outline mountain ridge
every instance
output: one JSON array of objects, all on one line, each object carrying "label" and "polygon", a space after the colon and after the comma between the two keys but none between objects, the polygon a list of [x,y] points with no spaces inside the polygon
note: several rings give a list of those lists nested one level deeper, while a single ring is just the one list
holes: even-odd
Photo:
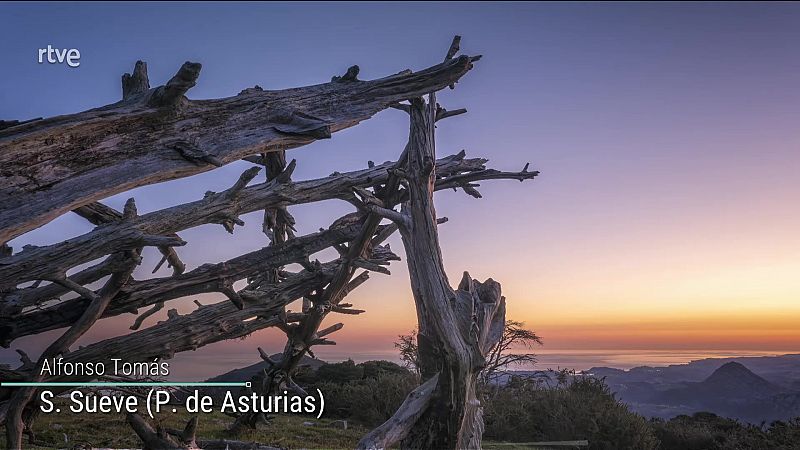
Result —
[{"label": "mountain ridge", "polygon": [[800,355],[788,354],[776,356],[708,359],[693,361],[687,364],[658,367],[641,366],[626,370],[604,367],[594,367],[583,374],[604,379],[611,389],[636,412],[651,417],[670,418],[680,414],[691,414],[704,411],[756,424],[800,416]]}]

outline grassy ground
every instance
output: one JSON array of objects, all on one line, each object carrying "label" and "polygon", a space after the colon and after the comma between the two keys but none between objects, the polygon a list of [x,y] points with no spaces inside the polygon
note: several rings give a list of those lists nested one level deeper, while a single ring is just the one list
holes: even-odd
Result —
[{"label": "grassy ground", "polygon": [[[225,428],[233,421],[230,417],[218,412],[199,415],[198,435],[205,439],[225,438],[246,441],[252,441],[287,449],[330,449],[353,448],[358,441],[368,430],[364,427],[348,422],[348,430],[325,426],[335,420],[290,414],[276,416],[269,427],[264,426],[256,431],[246,431],[235,437],[225,432]],[[61,413],[40,414],[35,423],[34,430],[38,441],[57,448],[70,448],[79,444],[88,444],[93,447],[108,448],[136,448],[141,446],[141,442],[125,421],[125,416],[121,414],[76,414],[63,407]],[[182,429],[190,415],[181,411],[177,413],[162,414],[158,417],[166,427]],[[315,426],[304,425],[303,422],[316,422]],[[0,439],[0,448],[4,448],[4,439]],[[5,429],[0,426],[0,432],[5,433]]]},{"label": "grassy ground", "polygon": [[[336,419],[323,418],[318,420],[314,417],[292,414],[287,414],[276,416],[269,427],[263,426],[256,431],[246,431],[237,436],[232,436],[224,431],[232,421],[230,417],[218,412],[199,415],[198,435],[205,439],[219,439],[223,438],[257,442],[266,445],[287,449],[353,449],[356,444],[369,430],[365,427],[348,421],[348,430],[327,426]],[[32,449],[72,448],[78,445],[87,445],[94,448],[140,448],[141,442],[125,421],[125,416],[121,414],[76,414],[63,407],[60,413],[40,414],[35,422],[34,429],[38,441],[47,444],[47,447],[25,447]],[[191,416],[183,410],[176,413],[163,414],[157,417],[165,427],[181,429]],[[529,445],[485,442],[484,449],[511,450],[536,448]],[[0,449],[5,449],[4,439],[0,438]],[[4,436],[6,430],[0,426],[0,436]],[[314,426],[304,425],[304,422],[315,422]]]}]

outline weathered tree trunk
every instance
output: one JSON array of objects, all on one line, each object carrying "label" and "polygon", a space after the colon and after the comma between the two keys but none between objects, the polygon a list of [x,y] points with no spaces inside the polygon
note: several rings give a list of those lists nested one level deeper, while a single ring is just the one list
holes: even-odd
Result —
[{"label": "weathered tree trunk", "polygon": [[[485,362],[485,356],[501,337],[505,319],[505,300],[500,293],[500,285],[490,279],[483,283],[476,282],[465,272],[457,291],[452,289],[447,279],[438,238],[438,222],[433,200],[437,177],[435,159],[435,122],[448,114],[436,102],[435,93],[430,92],[427,104],[423,98],[415,98],[407,105],[397,106],[410,114],[410,126],[406,166],[398,172],[405,178],[408,195],[399,214],[392,205],[373,200],[364,207],[398,224],[406,253],[410,279],[417,312],[419,367],[424,383],[409,396],[395,415],[360,441],[358,449],[385,448],[401,441],[401,447],[414,449],[431,448],[442,449],[480,448],[483,429],[482,409],[476,392],[477,378]],[[456,36],[444,60],[450,60],[459,50],[460,37]],[[461,185],[465,192],[480,198],[475,185],[468,182]],[[520,181],[534,177],[539,173],[527,171],[527,164],[519,176]]]},{"label": "weathered tree trunk", "polygon": [[[397,413],[387,422],[363,438],[357,448],[385,448],[401,440],[402,448],[480,448],[483,429],[482,409],[476,391],[478,374],[485,364],[485,356],[501,337],[505,318],[505,299],[501,296],[500,285],[491,279],[483,283],[476,282],[465,272],[457,291],[451,288],[445,273],[438,237],[437,217],[433,202],[433,192],[436,184],[435,145],[435,123],[438,116],[434,93],[430,94],[428,104],[421,98],[413,99],[410,106],[404,107],[411,115],[411,124],[406,168],[400,171],[407,182],[408,196],[400,213],[390,209],[391,205],[372,202],[364,207],[398,224],[405,249],[418,320],[419,363],[422,378],[426,381],[421,388],[412,393]],[[518,174],[520,181],[534,177],[537,172],[527,172],[527,166]],[[479,196],[473,185],[462,186],[468,193]]]},{"label": "weathered tree trunk", "polygon": [[404,224],[400,230],[406,252],[412,289],[417,307],[420,371],[424,380],[438,375],[438,382],[427,409],[416,422],[401,445],[406,448],[479,448],[483,425],[480,404],[475,391],[477,376],[484,363],[481,347],[481,339],[491,346],[500,336],[504,322],[504,300],[500,295],[499,284],[490,280],[484,285],[472,281],[466,272],[458,291],[451,289],[446,276],[439,244],[435,210],[432,196],[435,177],[435,143],[434,139],[435,99],[431,98],[432,103],[426,105],[422,99],[413,100],[411,106],[411,122],[409,154],[407,172],[409,199],[404,205]]},{"label": "weathered tree trunk", "polygon": [[166,85],[150,89],[144,64],[138,64],[133,74],[123,78],[123,100],[114,104],[80,113],[26,122],[0,130],[0,244],[44,224],[70,210],[135,187],[200,173],[251,155],[305,145],[317,139],[330,137],[331,133],[355,125],[396,102],[450,85],[470,69],[470,57],[464,57],[417,72],[406,71],[374,81],[360,81],[353,76],[318,85],[279,91],[266,91],[258,87],[246,89],[234,97],[212,100],[188,100],[183,96],[199,77],[200,64],[187,62]]}]

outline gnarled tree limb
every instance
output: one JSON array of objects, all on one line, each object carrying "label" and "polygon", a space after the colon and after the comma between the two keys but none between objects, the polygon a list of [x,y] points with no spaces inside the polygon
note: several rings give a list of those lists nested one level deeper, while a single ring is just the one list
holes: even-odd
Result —
[{"label": "gnarled tree limb", "polygon": [[[297,147],[359,123],[395,102],[443,88],[455,82],[472,67],[472,58],[465,56],[413,73],[406,72],[372,81],[333,82],[282,91],[247,90],[239,96],[213,100],[188,100],[181,98],[197,77],[200,64],[188,63],[166,85],[144,91],[146,66],[140,63],[124,84],[124,101],[79,113],[23,123],[0,129],[0,243],[4,243],[73,209],[135,187],[209,171],[217,164],[226,164],[254,154]],[[163,107],[182,103],[178,109]]]},{"label": "gnarled tree limb", "polygon": [[[67,352],[72,345],[102,316],[103,312],[115,295],[128,280],[136,264],[130,264],[123,270],[113,274],[98,293],[88,292],[83,293],[91,299],[89,304],[83,311],[80,317],[66,332],[47,347],[39,358],[29,380],[37,382],[44,379],[41,370],[46,360]],[[6,414],[6,428],[7,448],[12,449],[21,448],[23,433],[27,425],[23,422],[23,412],[35,394],[37,389],[33,387],[24,387],[16,390],[9,401]]]},{"label": "gnarled tree limb", "polygon": [[[93,202],[72,211],[95,225],[99,225],[117,222],[123,218],[123,214],[112,208],[99,202]],[[155,273],[159,268],[165,261],[173,270],[173,275],[179,275],[185,271],[185,265],[172,247],[163,246],[158,248],[164,257],[152,273]],[[179,240],[181,238],[173,233],[169,236]]]},{"label": "gnarled tree limb", "polygon": [[[234,281],[255,276],[261,272],[285,265],[298,262],[337,243],[347,242],[357,236],[361,229],[358,225],[332,227],[327,230],[296,238],[285,243],[268,247],[215,264],[206,264],[179,276],[132,281],[117,294],[103,316],[110,317],[166,301],[192,295],[210,292],[219,292],[219,282],[225,279]],[[69,325],[75,320],[86,303],[86,299],[78,298],[63,301],[52,306],[22,314],[9,315],[0,319],[0,344],[7,346],[16,338]],[[50,286],[36,288],[51,291]]]},{"label": "gnarled tree limb", "polygon": [[[353,186],[367,187],[384,182],[390,177],[389,170],[395,163],[386,163],[369,169],[340,174],[324,178],[294,183],[287,183],[275,180],[235,190],[235,195],[230,195],[233,188],[221,193],[210,193],[204,199],[144,214],[130,221],[112,223],[97,228],[90,232],[54,245],[28,248],[16,254],[0,259],[0,290],[9,288],[26,281],[50,277],[77,265],[88,262],[124,248],[132,248],[144,245],[182,245],[183,241],[169,237],[171,233],[208,223],[220,223],[229,220],[232,216],[275,207],[339,198],[351,198]],[[456,174],[484,169],[485,159],[464,159],[463,154],[441,159],[441,173]]]},{"label": "gnarled tree limb", "polygon": [[438,373],[409,393],[404,401],[390,419],[371,431],[360,440],[356,447],[359,450],[382,450],[388,448],[405,438],[421,415],[427,408],[438,382]]}]

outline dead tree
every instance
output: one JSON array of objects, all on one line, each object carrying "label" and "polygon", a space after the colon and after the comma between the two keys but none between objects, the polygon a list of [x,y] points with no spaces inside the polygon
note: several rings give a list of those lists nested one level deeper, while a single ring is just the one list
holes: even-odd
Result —
[{"label": "dead tree", "polygon": [[[486,168],[486,159],[466,159],[464,151],[435,161],[433,147],[434,121],[466,112],[440,109],[432,92],[455,84],[479,57],[454,57],[458,47],[456,39],[443,63],[418,72],[405,71],[373,81],[360,81],[356,65],[329,83],[281,91],[247,88],[235,97],[215,100],[188,100],[184,95],[197,81],[200,65],[188,62],[164,85],[151,89],[144,62],[122,78],[123,100],[114,104],[76,114],[24,122],[0,121],[0,345],[9,347],[20,337],[67,328],[35,361],[20,350],[22,365],[16,369],[0,369],[3,379],[45,381],[38,372],[45,358],[60,356],[69,362],[102,362],[121,357],[131,362],[163,359],[222,340],[240,338],[269,326],[283,330],[288,338],[280,362],[259,351],[271,365],[254,389],[261,395],[304,391],[292,379],[300,360],[317,345],[332,345],[330,335],[343,327],[339,324],[322,327],[329,314],[362,314],[343,299],[368,279],[368,272],[388,273],[387,265],[398,258],[383,242],[399,228],[409,259],[424,342],[422,373],[427,380],[382,431],[383,442],[370,438],[373,446],[405,438],[407,445],[472,445],[480,440],[480,410],[474,403],[473,371],[482,364],[482,349],[493,342],[495,325],[502,322],[503,302],[495,282],[478,283],[466,278],[456,292],[446,285],[436,233],[437,219],[432,206],[432,192],[441,189],[459,189],[478,198],[477,183],[488,179],[531,179],[537,172],[504,172]],[[286,151],[352,126],[390,106],[411,113],[412,132],[400,160],[314,180],[293,181],[294,160],[287,162]],[[241,159],[254,163],[226,191],[206,193],[203,199],[139,215],[132,198],[120,212],[98,202],[101,198],[139,186],[196,174]],[[175,249],[185,243],[177,233],[202,224],[218,224],[231,233],[244,224],[239,215],[263,210],[262,228],[270,245],[220,263],[210,263],[188,270]],[[21,448],[24,433],[31,438],[37,403],[36,389],[0,389],[0,423],[6,423],[8,448]],[[127,420],[147,448],[265,448],[257,444],[228,441],[203,441],[196,436],[196,419],[180,432],[154,428],[135,414]],[[56,244],[13,251],[6,242],[70,210],[96,225],[93,230]],[[289,206],[337,198],[355,205],[357,209],[319,232],[297,237]],[[99,320],[127,313],[138,314],[129,333],[72,350],[73,343]],[[184,316],[169,308],[166,319],[146,327],[146,321],[173,300],[203,293],[222,293],[227,301],[202,306]],[[141,263],[143,247],[156,247],[162,255],[154,273],[165,263],[173,269],[170,276],[133,280],[130,272]],[[327,262],[311,261],[308,256],[333,247],[340,256]],[[233,426],[253,426],[266,420],[262,415],[243,415]],[[298,312],[287,309],[296,300],[304,302]],[[293,273],[285,268],[295,262],[303,268]],[[105,280],[103,287],[94,291],[86,286]],[[255,180],[262,168],[266,170],[263,181]],[[398,204],[405,205],[402,214],[392,210]],[[245,287],[236,290],[233,284],[245,280]],[[429,104],[418,98],[429,93]],[[75,381],[56,377],[46,381]]]},{"label": "dead tree", "polygon": [[302,146],[359,123],[396,102],[450,85],[470,70],[470,58],[462,58],[417,72],[405,71],[378,80],[362,81],[353,76],[313,86],[269,92],[257,86],[244,90],[234,97],[210,100],[188,100],[184,95],[198,80],[201,64],[188,62],[164,85],[151,89],[145,64],[138,61],[132,75],[123,76],[123,101],[80,113],[24,122],[0,130],[0,243],[4,243],[73,209],[134,187],[196,174],[252,155]]},{"label": "dead tree", "polygon": [[[406,253],[412,290],[417,310],[419,363],[423,384],[409,396],[394,416],[362,439],[358,448],[386,448],[400,441],[403,448],[480,448],[483,431],[482,409],[476,391],[479,375],[486,363],[485,357],[501,338],[505,321],[505,299],[501,294],[500,284],[490,278],[482,283],[472,279],[466,271],[457,288],[453,289],[447,280],[438,237],[438,223],[433,197],[437,177],[435,159],[435,124],[441,113],[434,93],[429,93],[428,100],[416,98],[402,108],[410,114],[410,128],[405,165],[400,172],[406,184],[408,196],[400,212],[378,200],[367,203],[364,208],[391,221],[398,225]],[[516,177],[521,181],[535,177],[539,172],[527,172],[527,165]],[[451,59],[458,50],[460,38],[456,36],[445,59]],[[464,190],[474,196],[481,196],[472,185],[464,184]]]}]

